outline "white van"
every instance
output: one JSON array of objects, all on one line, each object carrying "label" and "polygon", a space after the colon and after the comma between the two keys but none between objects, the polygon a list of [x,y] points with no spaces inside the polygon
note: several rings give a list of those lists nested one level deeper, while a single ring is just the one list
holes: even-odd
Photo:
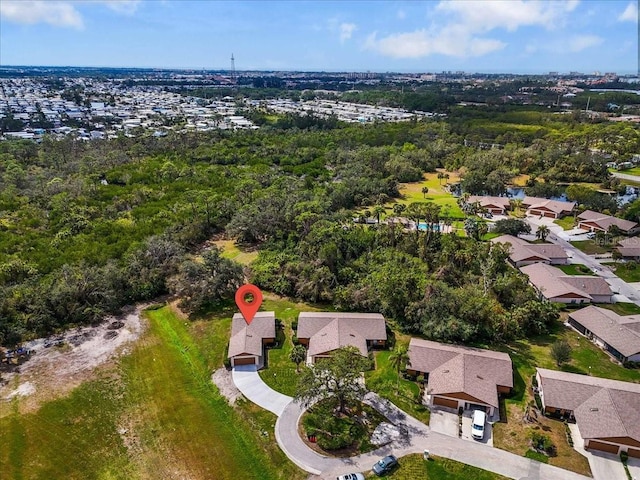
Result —
[{"label": "white van", "polygon": [[472,437],[477,440],[483,440],[484,436],[486,417],[486,412],[479,410],[474,410],[472,418],[472,424],[471,429]]}]

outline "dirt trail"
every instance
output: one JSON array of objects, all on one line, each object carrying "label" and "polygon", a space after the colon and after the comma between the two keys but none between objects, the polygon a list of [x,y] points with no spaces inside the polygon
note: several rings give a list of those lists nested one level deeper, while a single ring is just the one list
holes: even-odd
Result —
[{"label": "dirt trail", "polygon": [[96,367],[105,364],[118,356],[129,352],[132,343],[139,338],[146,326],[145,320],[141,317],[141,312],[147,304],[131,308],[118,317],[110,317],[98,326],[77,328],[56,336],[34,340],[22,346],[33,352],[28,360],[11,371],[1,373],[5,382],[0,388],[0,416],[7,413],[7,403],[17,396],[21,396],[20,411],[25,412],[35,409],[44,401],[64,395],[83,382],[91,378]]}]

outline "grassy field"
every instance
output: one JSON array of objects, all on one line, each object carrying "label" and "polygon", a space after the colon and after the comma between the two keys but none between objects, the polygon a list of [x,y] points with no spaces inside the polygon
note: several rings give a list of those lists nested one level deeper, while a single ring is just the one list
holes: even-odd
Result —
[{"label": "grassy field", "polygon": [[554,220],[554,223],[560,226],[565,230],[569,230],[573,229],[576,224],[575,225],[574,217],[570,215],[564,217],[563,218]]},{"label": "grassy field", "polygon": [[616,264],[614,263],[606,263],[616,275],[620,278],[626,282],[640,282],[640,267],[636,262],[632,262],[622,263],[620,262]]},{"label": "grassy field", "polygon": [[609,171],[613,173],[619,173],[623,174],[636,176],[640,177],[640,172],[640,167],[633,167],[633,168],[622,170],[618,170],[610,168]]},{"label": "grassy field", "polygon": [[576,241],[570,242],[572,245],[588,255],[595,254],[609,253],[613,250],[611,246],[607,247],[608,246],[599,245],[596,241],[592,240],[586,240],[582,241]]},{"label": "grassy field", "polygon": [[598,305],[602,308],[605,308],[613,311],[620,315],[625,315],[640,314],[640,306],[633,303],[615,303],[613,304],[604,304]]},{"label": "grassy field", "polygon": [[[390,352],[389,350],[375,352],[376,369],[365,373],[365,379],[367,387],[390,401],[416,418],[427,424],[429,423],[429,412],[425,406],[418,402],[419,398],[420,390],[418,383],[401,378],[398,380],[398,376],[396,370],[390,365],[389,360]],[[403,343],[408,344],[408,338],[406,342],[398,341],[400,345]]]},{"label": "grassy field", "polygon": [[[437,177],[437,172],[433,173],[426,173],[424,176],[425,180],[422,182],[418,182],[401,184],[400,188],[401,198],[397,203],[408,204],[414,202],[426,202],[431,201],[441,206],[441,216],[451,218],[464,219],[464,215],[457,203],[457,198],[443,189],[446,184],[445,180],[440,181]],[[450,174],[449,183],[455,183],[459,181],[459,177],[456,172],[442,172]],[[384,206],[391,212],[394,203],[390,203]],[[427,187],[429,190],[425,197],[422,192],[422,187]]]},{"label": "grassy field", "polygon": [[585,374],[632,382],[640,382],[640,371],[625,368],[612,361],[610,357],[584,337],[560,324],[554,332],[548,335],[512,342],[506,350],[511,356],[514,367],[514,394],[504,401],[508,422],[494,424],[494,446],[524,456],[529,449],[529,434],[535,428],[542,430],[544,434],[549,435],[557,448],[557,455],[548,459],[550,464],[585,474],[590,474],[587,460],[567,444],[563,422],[543,417],[539,418],[538,424],[529,424],[522,422],[527,403],[533,399],[531,391],[531,378],[535,371],[535,366],[551,369],[559,369],[551,358],[549,352],[551,344],[560,339],[568,341],[572,348],[571,361],[560,368],[561,370],[573,373]]},{"label": "grassy field", "polygon": [[276,318],[282,321],[284,328],[284,336],[279,343],[278,348],[273,348],[269,350],[267,359],[268,363],[266,369],[260,371],[260,375],[264,382],[275,390],[290,396],[294,396],[298,377],[295,364],[288,358],[293,346],[292,340],[293,336],[292,322],[297,319],[300,311],[317,311],[318,308],[302,303],[297,303],[274,296],[267,295],[264,300],[262,309],[268,311],[275,310]]},{"label": "grassy field", "polygon": [[[166,307],[148,312],[149,329],[133,352],[72,392],[69,396],[46,403],[36,413],[8,415],[0,420],[4,448],[0,450],[0,469],[8,479],[81,479],[234,478],[273,479],[306,478],[304,474],[287,459],[279,449],[273,437],[274,416],[251,405],[231,408],[210,380],[212,365],[220,366],[226,343],[212,342],[224,331],[227,338],[231,318],[198,321],[185,323]],[[17,410],[19,399],[9,407]]]},{"label": "grassy field", "polygon": [[580,264],[569,264],[565,265],[558,265],[557,267],[565,273],[569,275],[593,275],[593,272],[589,268],[584,265]]},{"label": "grassy field", "polygon": [[247,250],[241,249],[236,245],[234,240],[218,240],[213,243],[222,250],[221,256],[235,261],[244,265],[247,265],[257,258],[258,254],[258,250]]},{"label": "grassy field", "polygon": [[412,454],[399,459],[399,467],[388,476],[378,477],[371,473],[366,477],[371,479],[378,478],[393,480],[414,480],[418,479],[433,480],[508,480],[506,477],[452,460],[433,456],[428,460],[424,460],[420,454]]}]

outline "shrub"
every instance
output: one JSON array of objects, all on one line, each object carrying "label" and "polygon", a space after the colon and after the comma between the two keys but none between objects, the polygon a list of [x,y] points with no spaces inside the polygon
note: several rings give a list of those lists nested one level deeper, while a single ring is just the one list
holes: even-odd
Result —
[{"label": "shrub", "polygon": [[292,329],[297,332],[298,324],[298,320],[294,320],[291,325]]},{"label": "shrub", "polygon": [[541,412],[543,409],[543,408],[540,396],[539,397],[538,393],[535,393],[534,396],[535,402],[537,407]]},{"label": "shrub", "polygon": [[532,443],[532,447],[538,451],[542,451],[550,456],[555,454],[555,446],[548,435],[542,434],[536,430],[532,431],[530,436]]}]

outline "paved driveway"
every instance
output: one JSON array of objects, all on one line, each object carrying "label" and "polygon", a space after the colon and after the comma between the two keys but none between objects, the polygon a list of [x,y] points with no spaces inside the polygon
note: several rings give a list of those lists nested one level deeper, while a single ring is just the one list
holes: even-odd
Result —
[{"label": "paved driveway", "polygon": [[275,391],[265,384],[258,373],[255,365],[244,365],[232,367],[232,377],[236,386],[247,399],[280,417],[286,406],[292,401],[292,398]]},{"label": "paved driveway", "polygon": [[458,438],[459,422],[458,414],[451,410],[432,407],[429,423],[429,426],[432,431]]},{"label": "paved driveway", "polygon": [[463,413],[462,420],[462,433],[461,438],[465,440],[481,443],[489,446],[493,446],[492,424],[488,422],[485,422],[485,429],[484,436],[482,440],[475,440],[472,436],[471,428],[472,426],[472,420],[473,410],[467,410]]},{"label": "paved driveway", "polygon": [[624,480],[627,478],[624,468],[619,456],[602,452],[594,452],[583,450],[584,441],[581,436],[578,428],[576,424],[569,424],[569,428],[574,442],[574,449],[587,458],[589,462],[593,476],[595,480],[615,480],[619,479]]}]

